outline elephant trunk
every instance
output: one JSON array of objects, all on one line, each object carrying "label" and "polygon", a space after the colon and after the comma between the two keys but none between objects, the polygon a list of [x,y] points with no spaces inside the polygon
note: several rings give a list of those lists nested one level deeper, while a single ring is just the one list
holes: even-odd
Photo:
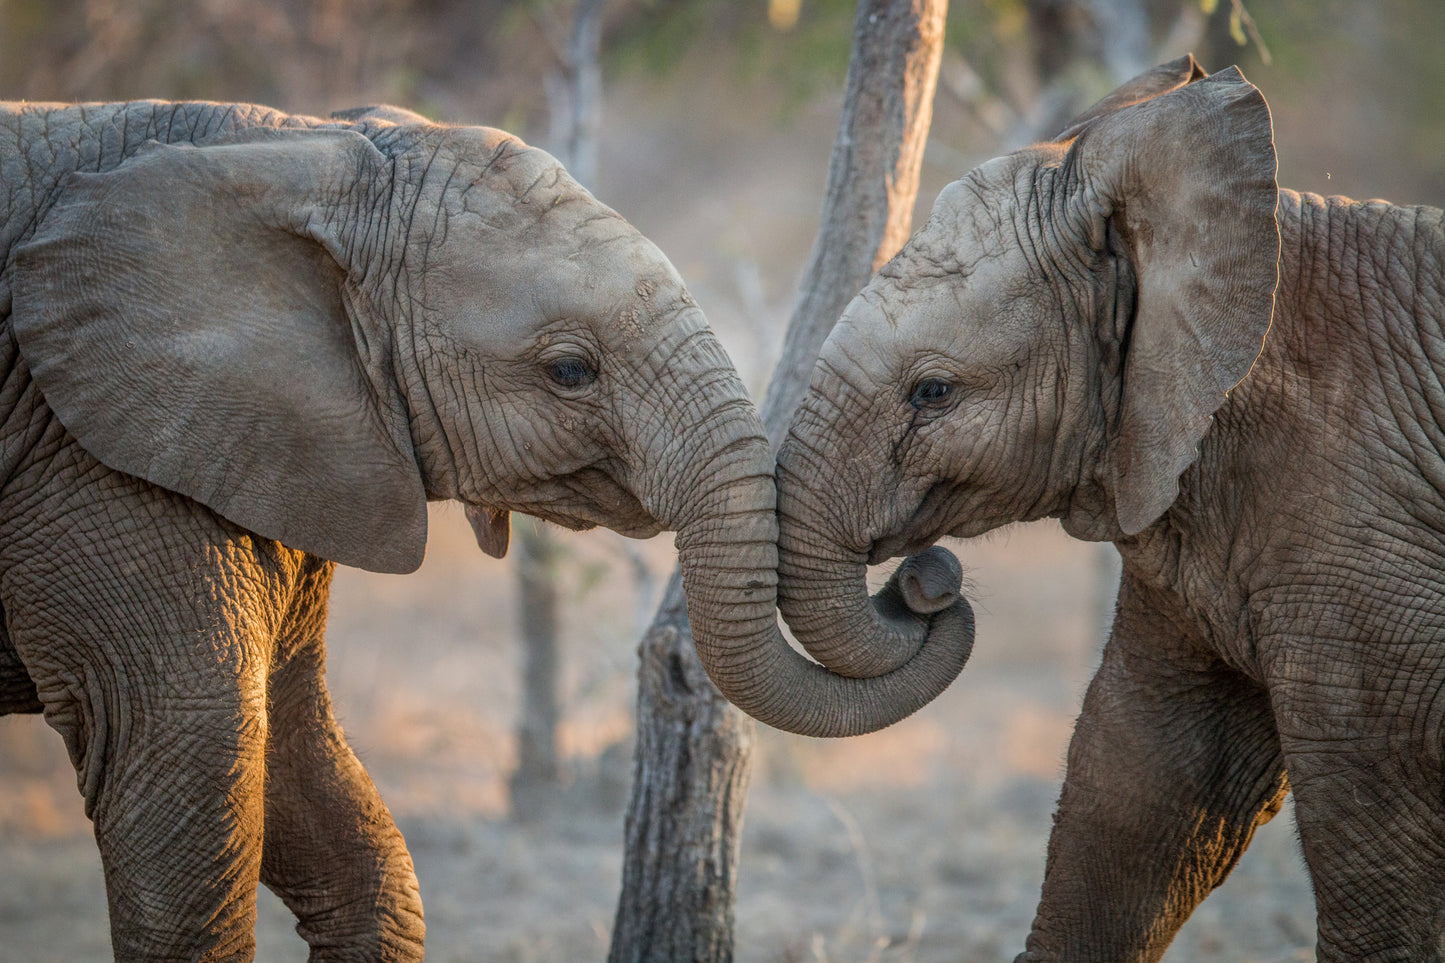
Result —
[{"label": "elephant trunk", "polygon": [[817,457],[810,448],[790,439],[778,458],[779,578],[778,605],[795,638],[814,659],[839,675],[861,678],[885,676],[917,659],[926,646],[948,645],[958,648],[960,660],[966,659],[972,644],[972,618],[969,612],[967,636],[958,631],[967,602],[960,596],[961,567],[952,554],[936,546],[906,559],[883,589],[870,599],[866,584],[868,557],[867,546],[851,547],[840,534],[829,534],[829,518],[808,500],[820,496],[818,483],[804,480],[829,477],[827,466],[811,463]]},{"label": "elephant trunk", "polygon": [[[922,707],[944,690],[962,669],[973,643],[972,611],[958,592],[959,568],[951,556],[941,550],[919,556],[903,566],[881,593],[876,607],[911,641],[909,658],[866,679],[841,675],[805,658],[785,641],[776,618],[778,538],[773,460],[769,445],[759,426],[723,446],[696,477],[716,480],[686,502],[694,508],[678,525],[677,544],[691,627],[700,661],[725,697],[750,715],[774,727],[802,735],[833,737],[861,734],[888,726]],[[910,604],[929,609],[928,590],[949,602],[926,613],[911,611]]]}]

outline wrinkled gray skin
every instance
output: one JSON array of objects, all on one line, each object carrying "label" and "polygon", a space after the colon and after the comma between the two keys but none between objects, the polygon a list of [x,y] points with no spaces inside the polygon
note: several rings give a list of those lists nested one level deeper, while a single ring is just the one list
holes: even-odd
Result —
[{"label": "wrinkled gray skin", "polygon": [[[635,537],[675,528],[699,653],[728,696],[768,723],[828,736],[890,724],[940,691],[960,668],[967,645],[921,647],[926,657],[882,680],[838,678],[792,652],[780,637],[775,614],[776,529],[772,456],[754,407],[675,271],[657,249],[580,187],[548,156],[494,129],[436,126],[395,108],[360,110],[330,123],[243,105],[140,103],[115,105],[0,105],[0,252],[0,606],[0,712],[41,711],[66,741],[103,858],[118,959],[249,959],[258,879],[290,905],[315,959],[419,959],[425,927],[410,859],[389,815],[333,719],[323,678],[325,605],[334,561],[386,572],[408,572],[422,560],[428,499],[461,500],[485,550],[502,555],[513,509],[578,529],[601,524]],[[946,555],[921,557],[884,594],[931,612],[958,592]],[[921,645],[935,621],[952,644],[961,600],[934,617],[894,611]]]},{"label": "wrinkled gray skin", "polygon": [[1236,69],[1206,78],[1187,57],[1140,77],[1100,104],[1059,140],[991,161],[944,190],[926,226],[851,304],[826,345],[779,461],[780,606],[802,643],[840,672],[879,655],[869,638],[813,600],[852,568],[952,536],[970,537],[1012,522],[1053,516],[1075,537],[1116,542],[1125,566],[1115,622],[1074,733],[1036,921],[1021,960],[1156,961],[1195,905],[1226,877],[1254,833],[1294,790],[1302,848],[1317,893],[1319,960],[1441,960],[1445,919],[1445,329],[1442,211],[1278,191],[1269,110]]}]

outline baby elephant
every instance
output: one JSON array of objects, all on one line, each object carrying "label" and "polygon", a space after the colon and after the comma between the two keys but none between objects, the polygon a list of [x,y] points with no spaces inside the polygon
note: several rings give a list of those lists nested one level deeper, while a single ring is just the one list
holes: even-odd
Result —
[{"label": "baby elephant", "polygon": [[827,342],[779,460],[780,605],[800,641],[835,671],[850,672],[876,656],[869,637],[844,620],[837,587],[863,566],[950,536],[971,537],[1012,522],[1052,516],[1077,538],[1114,541],[1125,565],[1115,621],[1074,733],[1037,916],[1022,961],[1157,961],[1187,915],[1230,872],[1258,827],[1294,792],[1300,839],[1317,898],[1319,960],[1441,960],[1445,929],[1445,248],[1441,211],[1279,190],[1269,108],[1236,68],[1207,77],[1188,56],[1138,77],[1089,110],[1057,140],[989,162],[943,190],[925,226],[851,304]]},{"label": "baby elephant", "polygon": [[[296,914],[314,959],[398,960],[422,957],[423,917],[410,859],[388,813],[334,721],[323,679],[323,632],[333,561],[384,572],[410,572],[423,558],[427,500],[459,499],[487,552],[505,553],[511,509],[580,529],[601,524],[635,537],[675,528],[696,642],[705,665],[729,694],[767,722],[827,735],[884,726],[942,690],[961,666],[966,645],[879,680],[835,677],[792,652],[775,623],[776,527],[772,454],[754,406],[675,270],[653,245],[579,186],[547,155],[495,129],[439,126],[389,107],[321,121],[247,105],[153,102],[107,105],[0,104],[0,607],[0,713],[41,711],[65,739],[103,859],[117,958],[250,959],[257,883],[266,882]],[[899,616],[921,643],[948,613],[915,615]]]}]

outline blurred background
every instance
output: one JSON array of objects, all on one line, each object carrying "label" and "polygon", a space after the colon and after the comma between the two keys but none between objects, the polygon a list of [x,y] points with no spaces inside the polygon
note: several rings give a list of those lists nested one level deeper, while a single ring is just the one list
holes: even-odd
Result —
[{"label": "blurred background", "polygon": [[[423,569],[403,578],[339,569],[331,607],[329,679],[340,719],[407,836],[421,880],[433,960],[561,961],[604,959],[620,877],[622,820],[629,784],[637,644],[673,559],[669,536],[632,543],[606,532],[556,536],[532,574],[557,594],[554,749],[535,783],[517,783],[524,664],[516,558],[496,562],[477,552],[459,508],[436,506]],[[1045,523],[951,546],[969,567],[980,629],[973,662],[948,693],[918,715],[875,736],[825,743],[760,731],[738,886],[737,951],[740,961],[1010,961],[1023,944],[1042,875],[1044,848],[1068,736],[1106,627],[1113,567],[1107,549],[1075,542]],[[1445,7],[1436,0],[1113,0],[953,0],[916,223],[943,185],[989,157],[1056,131],[1069,116],[1139,69],[1192,50],[1210,70],[1238,62],[1274,110],[1282,187],[1445,206]],[[606,0],[599,6],[601,99],[592,188],[670,254],[759,399],[772,367],[816,226],[847,65],[854,8],[852,0]],[[254,101],[305,114],[389,101],[447,122],[499,125],[561,154],[559,111],[575,0],[0,0],[0,99],[97,100],[148,98]],[[0,961],[110,959],[103,880],[63,745],[36,716],[0,718]],[[1262,830],[1238,871],[1187,925],[1167,960],[1313,961],[1313,910],[1287,813]],[[258,960],[305,959],[284,907],[263,897]]]}]

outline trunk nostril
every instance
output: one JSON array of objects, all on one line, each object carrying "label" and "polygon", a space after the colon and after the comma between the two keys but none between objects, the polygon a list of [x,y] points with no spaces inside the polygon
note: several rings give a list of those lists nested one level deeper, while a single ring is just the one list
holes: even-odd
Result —
[{"label": "trunk nostril", "polygon": [[894,576],[905,604],[912,612],[922,615],[931,615],[952,605],[961,595],[963,570],[960,562],[952,553],[938,546],[933,546],[909,557],[897,569]]}]

